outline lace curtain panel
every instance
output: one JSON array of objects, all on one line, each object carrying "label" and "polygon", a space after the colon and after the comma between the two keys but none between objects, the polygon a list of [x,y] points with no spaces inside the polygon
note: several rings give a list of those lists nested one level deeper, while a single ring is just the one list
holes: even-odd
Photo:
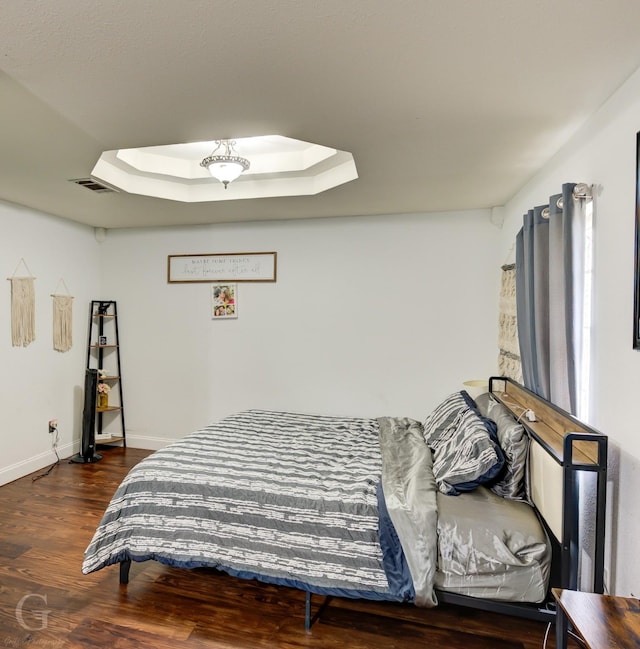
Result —
[{"label": "lace curtain panel", "polygon": [[498,369],[498,375],[509,377],[520,383],[522,382],[522,373],[517,326],[516,283],[516,275],[515,264],[507,264],[502,267],[501,286],[499,308],[499,325],[498,340],[499,346]]}]

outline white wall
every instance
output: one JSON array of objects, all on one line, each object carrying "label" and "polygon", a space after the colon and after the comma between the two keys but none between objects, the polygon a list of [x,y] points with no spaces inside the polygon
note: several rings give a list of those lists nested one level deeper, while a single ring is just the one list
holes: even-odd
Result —
[{"label": "white wall", "polygon": [[[11,204],[0,202],[0,251],[4,296],[0,303],[0,401],[2,417],[0,429],[0,485],[55,462],[56,457],[52,449],[52,436],[48,434],[48,421],[56,417],[59,422],[59,452],[64,456],[72,455],[77,449],[80,433],[88,315],[88,304],[99,281],[100,251],[91,228],[60,219]],[[11,341],[11,283],[3,279],[13,275],[22,257],[35,279],[36,303],[36,340],[26,347],[13,347]],[[52,332],[53,313],[51,293],[66,293],[61,279],[74,297],[73,318],[73,348],[64,353],[53,351]],[[16,275],[25,276],[24,266],[20,265]]]},{"label": "white wall", "polygon": [[[103,299],[118,299],[127,434],[131,444],[153,448],[235,411],[252,407],[366,416],[403,415],[423,419],[440,398],[459,388],[464,379],[485,377],[496,370],[497,316],[500,230],[491,224],[488,210],[471,212],[291,221],[133,230],[111,230],[103,244]],[[277,251],[278,274],[276,283],[242,283],[238,285],[239,319],[211,321],[210,284],[167,284],[167,256],[171,253]]]},{"label": "white wall", "polygon": [[522,223],[522,214],[532,206],[543,204],[548,196],[558,192],[563,182],[584,182],[595,185],[595,275],[593,348],[594,352],[592,410],[589,423],[610,437],[609,495],[609,522],[607,532],[607,579],[610,592],[625,596],[640,594],[640,563],[636,562],[637,540],[640,535],[640,506],[637,496],[640,491],[640,398],[640,352],[632,349],[636,131],[640,131],[640,73],[636,73],[542,172],[517,194],[505,207],[502,249],[505,255]]}]

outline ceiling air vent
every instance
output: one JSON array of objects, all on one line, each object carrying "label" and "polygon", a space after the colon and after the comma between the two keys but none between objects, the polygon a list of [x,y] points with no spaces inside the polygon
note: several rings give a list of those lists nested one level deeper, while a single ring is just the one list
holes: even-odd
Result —
[{"label": "ceiling air vent", "polygon": [[94,179],[90,177],[88,178],[73,179],[69,181],[78,185],[86,188],[93,192],[98,193],[105,193],[116,192],[117,190],[111,187],[101,183]]}]

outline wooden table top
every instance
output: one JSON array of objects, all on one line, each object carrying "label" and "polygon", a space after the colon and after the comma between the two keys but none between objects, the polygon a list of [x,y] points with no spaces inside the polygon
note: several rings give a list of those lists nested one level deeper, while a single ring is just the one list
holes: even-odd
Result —
[{"label": "wooden table top", "polygon": [[558,589],[553,589],[553,595],[571,623],[575,631],[582,637],[589,649],[638,649],[640,645],[640,600],[637,599]]}]

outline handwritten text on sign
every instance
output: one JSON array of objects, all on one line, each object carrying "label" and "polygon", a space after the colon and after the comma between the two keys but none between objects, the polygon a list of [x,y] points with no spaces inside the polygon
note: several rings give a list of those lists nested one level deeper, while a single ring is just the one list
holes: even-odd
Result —
[{"label": "handwritten text on sign", "polygon": [[277,253],[273,252],[260,253],[208,254],[196,255],[168,255],[168,282],[217,282],[224,281],[271,282],[276,281],[276,261]]}]

